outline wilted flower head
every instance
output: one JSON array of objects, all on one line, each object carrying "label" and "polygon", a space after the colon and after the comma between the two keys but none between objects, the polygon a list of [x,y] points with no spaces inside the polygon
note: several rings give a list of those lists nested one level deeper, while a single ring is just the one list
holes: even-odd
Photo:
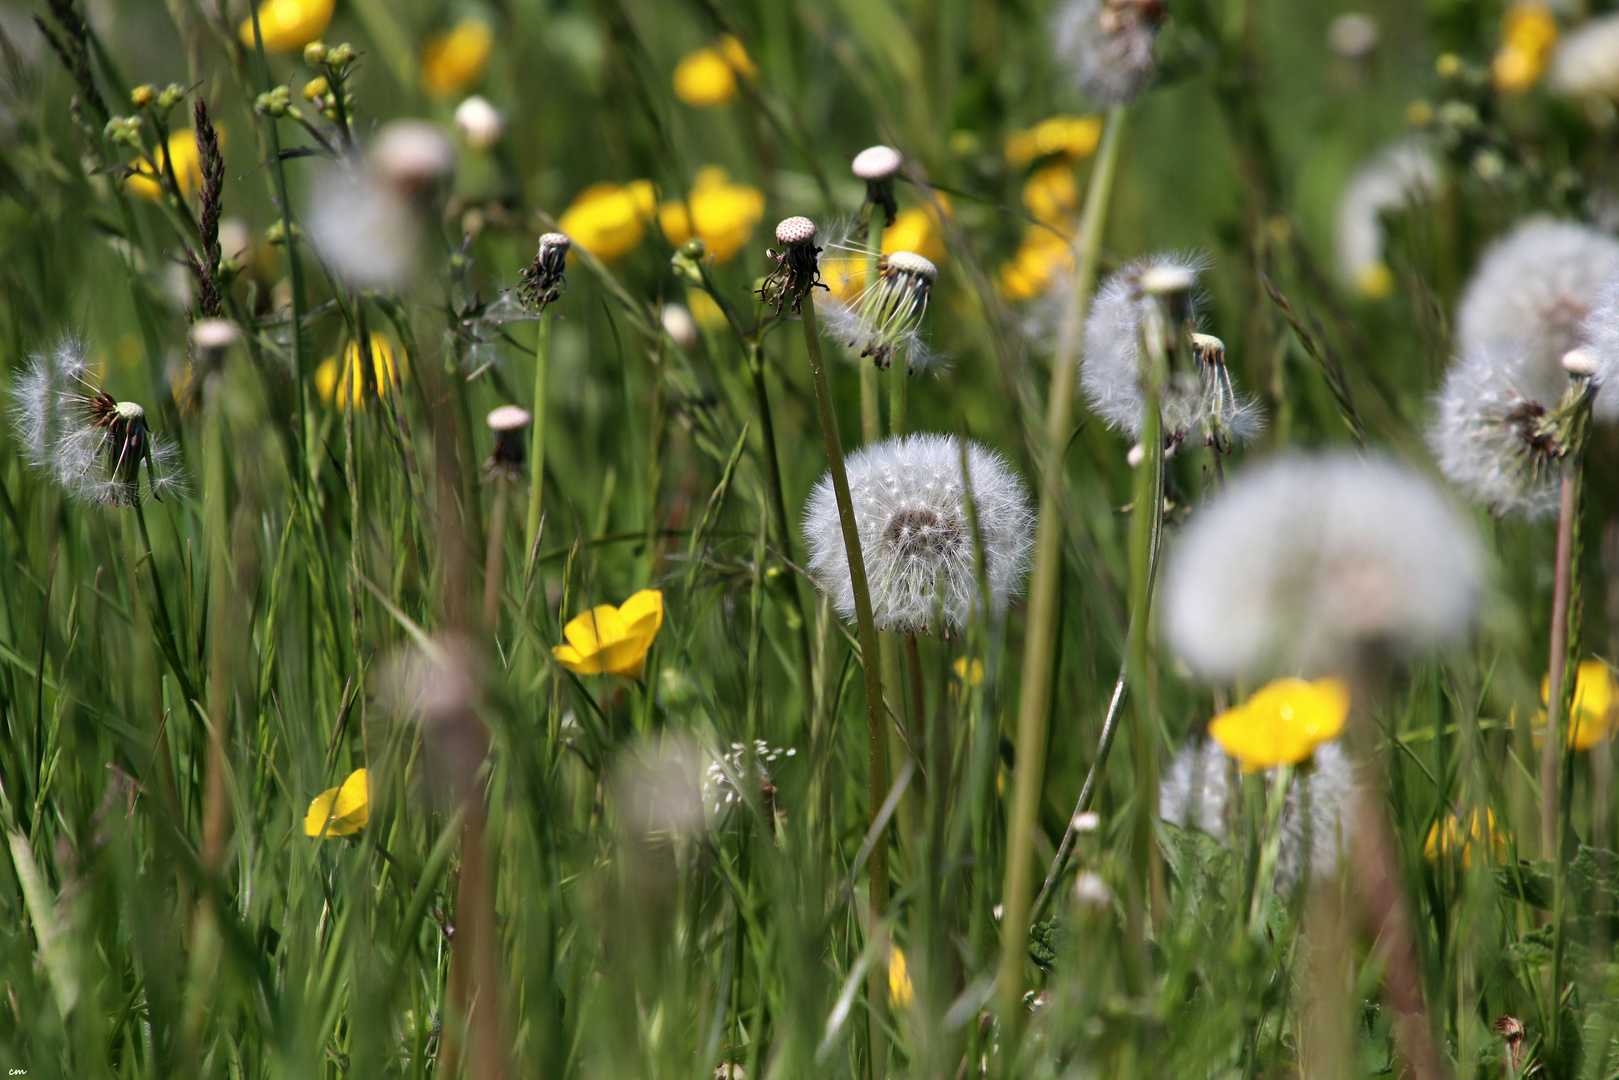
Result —
[{"label": "wilted flower head", "polygon": [[134,402],[115,400],[96,383],[86,364],[83,341],[65,336],[50,354],[35,354],[12,389],[15,430],[27,461],[44,472],[71,497],[86,502],[122,506],[134,505],[141,500],[140,471],[146,465],[147,491],[154,499],[183,487],[178,445],[151,430],[143,407]]},{"label": "wilted flower head", "polygon": [[[1092,303],[1085,330],[1085,360],[1081,372],[1082,387],[1091,404],[1110,426],[1140,438],[1146,406],[1142,336],[1150,305],[1162,303],[1161,297],[1173,294],[1180,318],[1195,319],[1195,281],[1205,265],[1201,259],[1159,254],[1131,264],[1103,282]],[[1222,446],[1254,437],[1262,423],[1257,403],[1236,394],[1226,367],[1223,343],[1208,334],[1194,336],[1190,371],[1173,364],[1161,404],[1163,434],[1167,446],[1194,436]]]},{"label": "wilted flower head", "polygon": [[1212,678],[1346,672],[1368,648],[1416,654],[1457,638],[1470,622],[1480,584],[1482,554],[1472,530],[1430,481],[1393,462],[1331,455],[1286,457],[1237,478],[1192,521],[1169,555],[1165,571],[1163,617],[1169,644],[1198,674]]},{"label": "wilted flower head", "polygon": [[[920,434],[889,439],[863,447],[848,457],[846,468],[877,628],[909,633],[961,628],[977,604],[974,545],[958,441],[951,436]],[[1024,485],[998,454],[969,441],[968,472],[983,542],[993,615],[999,615],[1020,590],[1027,567],[1033,519]],[[841,615],[852,620],[855,610],[854,593],[830,474],[823,477],[810,497],[803,527],[810,553],[809,566]]]},{"label": "wilted flower head", "polygon": [[539,239],[536,255],[530,266],[521,271],[522,280],[517,289],[518,294],[526,309],[537,311],[559,298],[566,285],[565,271],[571,240],[565,233],[552,231],[543,234]]},{"label": "wilted flower head", "polygon": [[494,436],[495,444],[491,456],[485,466],[486,473],[492,476],[501,476],[513,482],[520,476],[527,457],[527,430],[532,420],[532,413],[517,405],[503,405],[488,413],[487,424]]},{"label": "wilted flower head", "polygon": [[[1288,789],[1280,821],[1281,837],[1276,873],[1285,891],[1302,881],[1306,868],[1313,879],[1330,878],[1349,846],[1352,821],[1353,774],[1349,759],[1338,743],[1327,743],[1314,754],[1313,767],[1299,772]],[[1160,818],[1183,829],[1197,829],[1233,847],[1235,816],[1242,803],[1236,763],[1210,739],[1187,744],[1174,758],[1160,781]]]},{"label": "wilted flower head", "polygon": [[1109,106],[1128,102],[1140,92],[1156,73],[1155,38],[1166,14],[1166,0],[1070,0],[1059,9],[1052,25],[1056,58],[1069,69],[1074,85],[1097,106]]},{"label": "wilted flower head", "polygon": [[818,256],[822,248],[814,244],[818,229],[810,219],[800,216],[783,219],[776,227],[775,236],[780,248],[767,249],[767,257],[776,263],[761,285],[757,293],[764,304],[773,305],[778,316],[787,304],[795,314],[801,310],[802,299],[816,287],[829,288],[820,278]]},{"label": "wilted flower head", "polygon": [[1400,209],[1425,196],[1437,182],[1438,168],[1431,144],[1424,138],[1408,138],[1381,150],[1353,173],[1338,203],[1335,228],[1338,269],[1343,279],[1360,293],[1373,297],[1386,295],[1395,283],[1383,257],[1386,239],[1382,215]]},{"label": "wilted flower head", "polygon": [[1607,14],[1589,20],[1564,36],[1552,55],[1549,83],[1552,88],[1565,95],[1573,97],[1602,96],[1619,97],[1619,14]]},{"label": "wilted flower head", "polygon": [[898,210],[894,189],[894,179],[902,168],[903,158],[897,149],[884,145],[876,145],[867,148],[855,156],[851,164],[852,173],[866,184],[865,203],[875,208],[881,208],[884,212],[884,227],[894,224]]},{"label": "wilted flower head", "polygon": [[851,349],[858,348],[860,357],[871,357],[878,368],[887,369],[896,353],[904,352],[911,374],[931,366],[935,358],[923,342],[919,331],[937,273],[933,263],[921,255],[903,251],[881,258],[877,287],[864,290],[858,309],[835,299],[825,304],[829,334],[844,340]]}]

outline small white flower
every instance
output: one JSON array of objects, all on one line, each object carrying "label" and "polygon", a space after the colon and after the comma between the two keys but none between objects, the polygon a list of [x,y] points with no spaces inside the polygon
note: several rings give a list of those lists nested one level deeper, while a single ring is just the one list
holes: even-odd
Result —
[{"label": "small white flower", "polygon": [[[1146,400],[1143,390],[1142,329],[1149,305],[1160,302],[1154,296],[1172,284],[1195,310],[1196,297],[1190,293],[1206,263],[1200,258],[1171,255],[1157,255],[1136,261],[1104,281],[1093,300],[1085,329],[1085,361],[1081,370],[1081,385],[1094,410],[1111,426],[1138,440],[1143,428]],[[1160,407],[1165,442],[1172,445],[1194,436],[1205,442],[1218,438],[1223,444],[1251,440],[1263,426],[1258,403],[1235,392],[1225,361],[1224,345],[1210,335],[1196,335],[1192,360],[1195,370],[1172,370]]]},{"label": "small white flower", "polygon": [[1555,91],[1571,97],[1599,96],[1619,97],[1619,15],[1610,14],[1590,20],[1566,34],[1561,40],[1552,56],[1548,82]]},{"label": "small white flower", "polygon": [[[877,628],[909,633],[961,628],[977,604],[974,547],[957,439],[941,435],[922,434],[889,439],[863,447],[848,457],[846,468]],[[1024,485],[998,454],[969,442],[968,467],[984,548],[993,613],[998,616],[1021,588],[1027,565],[1034,520]],[[809,567],[846,620],[855,617],[854,593],[830,474],[823,476],[810,498],[803,527],[810,551]]]},{"label": "small white flower", "polygon": [[1165,0],[1071,0],[1059,8],[1051,26],[1056,59],[1068,68],[1075,86],[1099,108],[1131,101],[1150,81],[1157,72],[1156,35],[1165,15]]},{"label": "small white flower", "polygon": [[1385,260],[1385,232],[1383,216],[1420,200],[1434,188],[1438,179],[1438,165],[1429,140],[1411,136],[1383,149],[1353,172],[1340,198],[1335,221],[1336,250],[1339,273],[1345,282],[1363,293],[1378,296],[1393,286]]},{"label": "small white flower", "polygon": [[1455,640],[1470,625],[1484,561],[1475,534],[1432,482],[1391,461],[1329,455],[1284,457],[1238,477],[1195,518],[1169,552],[1165,570],[1162,622],[1171,647],[1194,671],[1209,678],[1225,678],[1342,672],[1367,648],[1415,654]]}]

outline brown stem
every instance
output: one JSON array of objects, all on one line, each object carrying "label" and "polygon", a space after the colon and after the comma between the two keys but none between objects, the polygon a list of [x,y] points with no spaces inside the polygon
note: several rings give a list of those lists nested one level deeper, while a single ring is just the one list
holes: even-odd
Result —
[{"label": "brown stem", "polygon": [[500,598],[504,577],[505,562],[504,549],[510,485],[504,477],[497,474],[494,504],[492,508],[487,546],[482,616],[485,629],[493,634],[497,628]]}]

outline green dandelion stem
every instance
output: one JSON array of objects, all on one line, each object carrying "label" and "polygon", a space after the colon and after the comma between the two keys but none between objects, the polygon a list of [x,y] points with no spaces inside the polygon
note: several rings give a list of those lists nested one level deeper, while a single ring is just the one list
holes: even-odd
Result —
[{"label": "green dandelion stem", "polygon": [[548,359],[551,331],[551,320],[542,312],[536,335],[531,437],[529,460],[530,487],[526,523],[524,556],[526,577],[534,573],[541,516],[544,468],[546,391],[548,376]]}]

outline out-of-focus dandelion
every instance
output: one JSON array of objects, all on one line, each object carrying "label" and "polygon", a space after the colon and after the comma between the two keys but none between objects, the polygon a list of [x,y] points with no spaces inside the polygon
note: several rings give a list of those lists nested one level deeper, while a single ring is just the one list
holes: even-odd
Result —
[{"label": "out-of-focus dandelion", "polygon": [[899,946],[891,944],[888,960],[888,975],[889,1001],[892,1006],[902,1010],[910,1008],[914,1002],[915,992],[912,980],[908,972],[905,953]]},{"label": "out-of-focus dandelion", "polygon": [[[341,360],[336,356],[328,357],[318,366],[314,374],[315,387],[322,401],[340,409],[347,408],[351,402],[362,408],[368,399],[365,374],[360,359],[360,350],[357,342],[351,341],[344,350]],[[373,333],[370,337],[371,366],[373,379],[372,396],[390,395],[396,382],[403,378],[408,358],[386,338]]]},{"label": "out-of-focus dandelion", "polygon": [[[1573,704],[1568,723],[1567,745],[1577,751],[1589,751],[1608,737],[1613,728],[1617,701],[1615,682],[1611,669],[1602,660],[1590,659],[1579,662],[1576,672]],[[1542,704],[1546,705],[1549,694],[1549,676],[1545,676],[1541,685]],[[1539,729],[1544,729],[1546,718],[1542,711],[1538,723]]]},{"label": "out-of-focus dandelion", "polygon": [[305,835],[312,837],[348,836],[361,832],[368,823],[370,798],[368,769],[360,768],[351,772],[341,785],[326,790],[312,800],[304,820]]},{"label": "out-of-focus dandelion", "polygon": [[[265,0],[258,7],[259,28],[265,51],[279,53],[293,53],[302,50],[306,45],[319,39],[330,23],[335,9],[335,0]],[[251,17],[241,23],[238,36],[245,48],[253,49],[255,45],[253,21]]]},{"label": "out-of-focus dandelion", "polygon": [[527,430],[533,418],[529,411],[517,405],[503,405],[489,412],[486,423],[494,436],[494,447],[485,467],[486,475],[502,477],[513,483],[520,479],[527,457]]},{"label": "out-of-focus dandelion", "polygon": [[903,164],[902,155],[894,148],[884,145],[877,145],[866,148],[856,155],[851,163],[851,170],[855,176],[866,183],[865,205],[882,209],[884,213],[884,227],[894,224],[898,210],[894,189],[894,182]]},{"label": "out-of-focus dandelion", "polygon": [[1057,115],[1048,118],[1028,129],[1015,132],[1006,139],[1004,153],[1007,163],[1014,168],[1024,168],[1043,158],[1059,157],[1071,162],[1087,157],[1094,152],[1099,144],[1103,125],[1102,118],[1095,116]]},{"label": "out-of-focus dandelion", "polygon": [[566,288],[565,274],[567,257],[572,245],[571,238],[564,232],[547,232],[539,238],[536,255],[529,267],[520,272],[521,280],[517,290],[524,309],[531,311],[539,311],[560,297],[562,290]]},{"label": "out-of-focus dandelion", "polygon": [[1558,41],[1558,27],[1551,10],[1542,0],[1517,0],[1503,14],[1501,46],[1491,62],[1491,79],[1496,88],[1505,93],[1520,93],[1535,84],[1545,69],[1547,60]]},{"label": "out-of-focus dandelion", "polygon": [[[1351,808],[1353,774],[1349,759],[1339,743],[1331,742],[1318,746],[1310,766],[1299,771],[1287,791],[1281,812],[1277,875],[1285,891],[1299,884],[1307,870],[1313,879],[1331,878],[1342,856],[1348,853],[1353,819]],[[1231,847],[1240,837],[1233,828],[1241,798],[1234,761],[1212,740],[1200,740],[1184,746],[1167,767],[1159,786],[1159,810],[1162,820],[1184,829],[1197,829]]]},{"label": "out-of-focus dandelion", "polygon": [[147,491],[154,499],[183,488],[184,480],[179,468],[179,446],[150,428],[142,405],[115,399],[101,388],[86,363],[84,342],[65,336],[49,354],[35,354],[12,388],[14,430],[26,459],[77,501],[127,507],[141,501],[140,472],[146,466]]},{"label": "out-of-focus dandelion", "polygon": [[1474,532],[1430,481],[1393,462],[1332,455],[1286,457],[1238,477],[1193,520],[1168,556],[1162,615],[1169,643],[1196,673],[1212,678],[1260,677],[1275,674],[1344,673],[1371,649],[1383,654],[1422,653],[1458,638],[1471,623],[1484,559]]},{"label": "out-of-focus dandelion", "polygon": [[611,263],[635,248],[645,236],[646,225],[656,211],[656,192],[650,180],[636,180],[628,184],[600,183],[584,189],[564,212],[558,222],[559,229],[583,249],[604,262]]},{"label": "out-of-focus dandelion", "polygon": [[1055,56],[1069,71],[1074,85],[1097,107],[1106,107],[1130,101],[1148,84],[1157,71],[1156,36],[1167,12],[1165,0],[1070,0],[1057,10],[1052,26]]},{"label": "out-of-focus dandelion", "polygon": [[[736,780],[757,780],[757,797],[767,815],[774,815],[778,809],[776,802],[777,789],[773,783],[769,767],[784,758],[790,759],[796,756],[797,749],[773,747],[763,740],[755,740],[751,751],[743,743],[733,742],[727,752],[712,757],[704,773],[702,789],[703,802],[711,817],[719,819],[729,810],[746,801],[737,786]],[[665,670],[666,681],[670,671]]]},{"label": "out-of-focus dandelion", "polygon": [[663,306],[660,317],[663,328],[675,345],[683,349],[690,349],[696,345],[699,337],[698,325],[691,311],[683,305],[670,303]]},{"label": "out-of-focus dandelion", "polygon": [[552,651],[557,661],[569,670],[581,674],[606,673],[633,679],[640,678],[645,658],[662,624],[664,611],[662,593],[654,588],[635,593],[619,606],[601,604],[573,618],[563,629],[568,644],[553,646]]},{"label": "out-of-focus dandelion", "polygon": [[1430,828],[1424,844],[1424,855],[1430,863],[1452,860],[1457,861],[1463,870],[1470,868],[1477,853],[1490,852],[1492,862],[1499,862],[1506,858],[1508,850],[1508,835],[1498,828],[1492,810],[1474,810],[1466,819],[1454,812],[1447,815],[1443,821],[1436,821]]},{"label": "out-of-focus dandelion", "polygon": [[1386,296],[1392,289],[1395,281],[1385,261],[1386,238],[1383,215],[1401,209],[1425,197],[1437,184],[1438,166],[1429,140],[1411,137],[1383,149],[1354,172],[1340,197],[1335,220],[1336,253],[1340,276],[1360,294],[1371,297]]},{"label": "out-of-focus dandelion", "polygon": [[[188,199],[198,191],[202,181],[200,154],[195,132],[190,129],[172,132],[165,146],[159,149],[158,160],[154,163],[149,157],[138,161],[125,181],[127,189],[144,198],[155,201],[162,198],[165,190],[161,179],[165,162],[171,164],[182,196]],[[216,127],[223,146],[224,132],[222,127]]]},{"label": "out-of-focus dandelion", "polygon": [[430,96],[441,98],[451,97],[474,85],[482,78],[492,51],[494,40],[493,30],[483,19],[467,17],[448,30],[433,35],[423,44],[421,60],[421,77],[423,87]]},{"label": "out-of-focus dandelion", "polygon": [[1337,56],[1346,60],[1362,60],[1375,51],[1380,39],[1380,29],[1376,20],[1370,15],[1360,12],[1349,12],[1336,17],[1329,23],[1326,38],[1329,49]]},{"label": "out-of-focus dandelion", "polygon": [[[884,440],[859,449],[846,459],[850,493],[867,574],[875,624],[880,629],[909,633],[961,629],[978,603],[973,538],[957,439],[939,434],[919,434]],[[1021,588],[1028,564],[1034,517],[1024,485],[1000,456],[976,443],[968,443],[968,473],[982,535],[992,617],[998,617]],[[855,601],[830,474],[823,476],[809,499],[803,527],[810,554],[809,567],[845,620],[855,617]]]},{"label": "out-of-focus dandelion", "polygon": [[476,655],[465,638],[452,634],[441,634],[398,649],[382,663],[375,692],[379,706],[400,718],[420,725],[424,741],[423,759],[429,770],[429,779],[459,801],[475,794],[477,773],[488,753],[488,731],[479,714],[482,698]]},{"label": "out-of-focus dandelion", "polygon": [[416,199],[428,194],[449,179],[455,170],[456,156],[454,146],[443,129],[428,121],[409,119],[392,121],[380,129],[369,151],[370,164],[383,182],[407,198]]},{"label": "out-of-focus dandelion", "polygon": [[1619,98],[1619,14],[1606,14],[1591,19],[1564,36],[1552,56],[1548,81],[1550,86],[1559,93],[1572,97],[1600,97]]},{"label": "out-of-focus dandelion", "polygon": [[1329,677],[1311,681],[1294,678],[1276,679],[1253,694],[1246,702],[1215,717],[1209,724],[1209,735],[1248,772],[1303,762],[1322,744],[1338,737],[1349,712],[1349,689],[1341,680]]},{"label": "out-of-focus dandelion", "polygon": [[462,101],[455,110],[454,117],[455,127],[467,144],[477,150],[487,150],[498,144],[504,133],[505,127],[504,118],[494,105],[481,95],[473,95]]},{"label": "out-of-focus dandelion", "polygon": [[[1619,315],[1601,304],[1602,285],[1619,267],[1619,242],[1582,225],[1539,218],[1523,223],[1486,253],[1457,306],[1458,357],[1446,375],[1429,441],[1444,474],[1468,494],[1497,510],[1535,516],[1555,507],[1561,460],[1571,448],[1587,405],[1587,389],[1594,390],[1597,411],[1605,416],[1619,413],[1619,386],[1603,386],[1604,376],[1619,368],[1619,353],[1609,352],[1606,334],[1610,318],[1619,334]],[[1589,350],[1578,348],[1589,332],[1604,344]]]},{"label": "out-of-focus dandelion", "polygon": [[881,258],[877,288],[865,290],[858,308],[833,300],[822,306],[829,334],[844,341],[853,350],[858,348],[860,357],[871,357],[878,368],[887,369],[895,355],[904,353],[910,373],[917,373],[932,365],[935,357],[922,340],[920,329],[937,272],[932,262],[915,253],[902,251]]},{"label": "out-of-focus dandelion", "polygon": [[750,78],[758,71],[740,41],[732,35],[724,35],[713,45],[695,50],[685,55],[677,64],[673,77],[674,90],[679,100],[696,107],[711,107],[727,103],[736,96],[738,76]]},{"label": "out-of-focus dandelion", "polygon": [[[1159,254],[1133,263],[1103,282],[1092,303],[1085,330],[1085,360],[1081,372],[1082,387],[1093,408],[1113,427],[1139,439],[1143,428],[1146,403],[1141,337],[1149,305],[1159,303],[1155,280],[1185,282],[1174,290],[1184,296],[1188,318],[1196,317],[1192,287],[1205,265],[1202,259]],[[1194,336],[1190,371],[1177,366],[1171,372],[1160,403],[1165,446],[1173,446],[1191,437],[1222,447],[1252,438],[1260,429],[1261,417],[1257,403],[1236,393],[1226,366],[1223,343],[1208,335]]]},{"label": "out-of-focus dandelion", "polygon": [[745,247],[764,211],[764,195],[757,188],[731,182],[725,170],[717,166],[708,166],[698,171],[690,192],[684,201],[666,201],[658,209],[659,224],[670,243],[677,247],[694,236],[701,238],[717,264],[727,263]]}]

